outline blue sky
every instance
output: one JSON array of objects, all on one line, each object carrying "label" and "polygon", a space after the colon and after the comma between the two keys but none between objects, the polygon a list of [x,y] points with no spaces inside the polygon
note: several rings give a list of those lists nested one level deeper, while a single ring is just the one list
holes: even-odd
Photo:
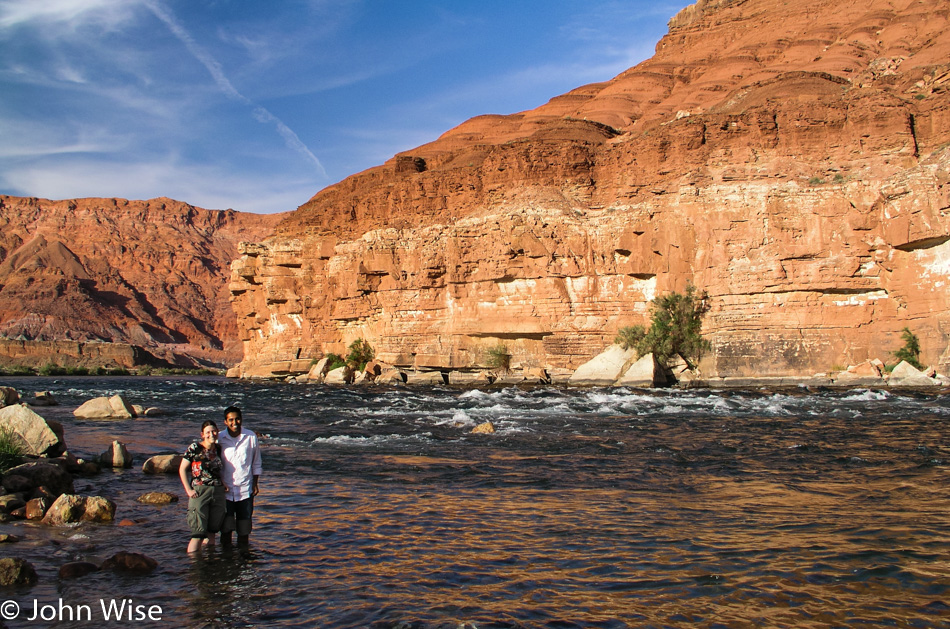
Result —
[{"label": "blue sky", "polygon": [[165,196],[210,209],[270,212],[293,210],[324,187],[431,140],[470,117],[488,113],[506,114],[531,109],[582,84],[606,80],[652,55],[670,17],[689,2],[469,0],[403,2],[375,0],[0,0],[0,193],[47,198],[112,197],[143,199]]}]

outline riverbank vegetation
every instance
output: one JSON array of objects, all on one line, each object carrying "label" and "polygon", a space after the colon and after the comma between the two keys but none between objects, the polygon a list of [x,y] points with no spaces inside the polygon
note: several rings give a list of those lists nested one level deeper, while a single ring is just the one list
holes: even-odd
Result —
[{"label": "riverbank vegetation", "polygon": [[710,351],[711,343],[702,337],[701,331],[703,318],[709,309],[707,292],[700,292],[691,284],[687,286],[684,294],[673,292],[653,300],[650,305],[651,317],[651,324],[648,330],[642,325],[629,326],[620,329],[614,341],[625,349],[634,349],[640,357],[652,353],[661,364],[677,354],[683,357],[692,368],[696,365],[705,352]]},{"label": "riverbank vegetation", "polygon": [[115,367],[106,367],[62,366],[52,363],[38,367],[18,366],[0,366],[0,377],[65,376],[157,376],[180,375],[194,376],[205,375],[223,375],[224,371],[205,368],[178,368],[143,366],[131,368]]},{"label": "riverbank vegetation", "polygon": [[367,363],[374,359],[375,355],[375,351],[368,342],[361,338],[352,342],[348,347],[349,352],[345,362],[356,371],[361,371],[365,368]]},{"label": "riverbank vegetation", "polygon": [[920,347],[918,338],[908,327],[904,327],[901,334],[901,338],[904,342],[903,346],[892,354],[896,358],[898,362],[905,361],[917,369],[922,369],[923,367],[920,362]]},{"label": "riverbank vegetation", "polygon": [[24,447],[21,439],[13,430],[6,427],[0,427],[0,473],[23,462],[24,454]]},{"label": "riverbank vegetation", "polygon": [[490,368],[495,369],[501,369],[508,370],[510,367],[511,359],[511,355],[508,350],[507,346],[503,343],[499,343],[487,350],[487,363]]}]

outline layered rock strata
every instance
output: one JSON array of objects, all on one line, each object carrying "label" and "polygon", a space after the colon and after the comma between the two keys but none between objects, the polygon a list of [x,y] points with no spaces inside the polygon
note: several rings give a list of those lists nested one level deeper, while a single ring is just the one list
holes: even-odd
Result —
[{"label": "layered rock strata", "polygon": [[901,346],[900,331],[906,326],[919,336],[923,361],[946,369],[950,360],[950,46],[950,9],[944,1],[784,2],[773,0],[699,1],[674,17],[653,58],[604,83],[584,86],[527,113],[474,118],[429,143],[324,190],[284,220],[271,240],[243,245],[232,267],[231,294],[245,351],[240,375],[273,374],[272,364],[306,363],[362,337],[376,348],[379,360],[398,366],[447,370],[486,367],[490,349],[503,343],[514,365],[574,369],[608,346],[621,326],[648,322],[650,299],[691,283],[708,292],[711,308],[703,327],[714,348],[700,365],[708,376],[812,374],[886,355]]},{"label": "layered rock strata", "polygon": [[230,262],[237,256],[238,241],[261,239],[271,234],[280,216],[205,210],[168,199],[129,201],[118,199],[82,199],[62,201],[0,196],[0,339],[0,363],[33,366],[53,363],[64,366],[129,366],[163,361],[178,365],[230,365],[241,360],[242,350],[227,288]]}]

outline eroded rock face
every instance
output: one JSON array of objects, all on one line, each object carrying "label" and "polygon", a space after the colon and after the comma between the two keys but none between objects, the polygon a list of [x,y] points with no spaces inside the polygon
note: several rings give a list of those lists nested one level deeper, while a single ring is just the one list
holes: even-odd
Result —
[{"label": "eroded rock face", "polygon": [[[62,366],[130,366],[137,346],[172,364],[231,364],[239,359],[241,350],[227,291],[229,264],[236,257],[238,241],[267,237],[280,216],[205,210],[172,200],[128,201],[121,199],[85,199],[58,201],[0,196],[0,337],[50,343],[12,342],[0,345],[3,362],[38,367],[52,361]],[[102,341],[127,344],[114,353],[102,349],[102,344],[83,341]]]},{"label": "eroded rock face", "polygon": [[398,367],[469,369],[487,366],[488,350],[504,342],[513,367],[576,368],[609,346],[619,327],[648,322],[649,300],[692,283],[708,292],[711,308],[703,327],[714,348],[699,366],[708,376],[761,376],[823,372],[835,364],[855,364],[900,348],[900,330],[908,325],[920,339],[923,362],[948,367],[950,319],[950,29],[944,0],[897,4],[876,0],[843,6],[833,0],[702,1],[677,15],[653,58],[604,83],[583,86],[527,113],[474,118],[429,143],[322,191],[282,222],[271,240],[241,246],[229,285],[244,347],[243,375],[279,373],[272,365],[338,353],[357,337],[370,341],[380,360]]}]

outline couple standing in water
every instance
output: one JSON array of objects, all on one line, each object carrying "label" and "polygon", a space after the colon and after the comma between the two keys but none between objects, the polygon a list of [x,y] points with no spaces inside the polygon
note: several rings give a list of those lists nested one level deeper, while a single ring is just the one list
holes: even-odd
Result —
[{"label": "couple standing in water", "polygon": [[242,427],[242,414],[239,408],[232,406],[224,411],[225,432],[220,434],[214,421],[205,421],[201,427],[201,438],[190,445],[183,456],[179,471],[181,482],[189,499],[187,520],[192,533],[187,552],[197,552],[203,545],[213,548],[215,534],[220,531],[224,546],[231,546],[232,534],[236,530],[238,545],[247,545],[252,527],[253,500],[259,491],[258,483],[262,468],[259,443],[255,433]]}]

